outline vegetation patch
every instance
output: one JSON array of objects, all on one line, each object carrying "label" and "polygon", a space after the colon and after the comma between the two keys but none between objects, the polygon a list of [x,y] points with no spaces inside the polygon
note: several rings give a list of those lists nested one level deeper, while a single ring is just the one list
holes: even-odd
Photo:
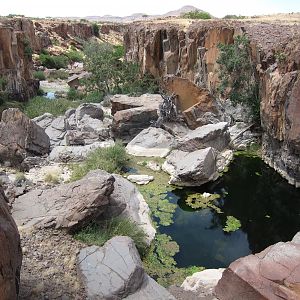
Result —
[{"label": "vegetation patch", "polygon": [[210,208],[214,210],[218,213],[221,213],[221,209],[217,206],[215,204],[215,200],[220,198],[220,195],[218,194],[209,194],[209,195],[198,193],[194,193],[196,194],[188,194],[188,195],[185,201],[186,201],[186,204],[194,209],[203,209]]},{"label": "vegetation patch", "polygon": [[59,79],[65,80],[68,79],[69,75],[69,73],[67,71],[63,70],[55,70],[51,71],[48,77],[48,81],[53,81]]},{"label": "vegetation patch", "polygon": [[47,68],[50,69],[59,69],[63,68],[63,69],[67,68],[69,61],[68,57],[64,55],[58,55],[56,56],[48,54],[42,53],[39,55],[39,59],[42,65]]},{"label": "vegetation patch", "polygon": [[238,36],[234,38],[234,43],[229,45],[219,44],[220,55],[217,61],[220,67],[219,70],[219,75],[220,83],[218,89],[222,96],[228,96],[234,105],[239,103],[249,107],[254,121],[259,122],[260,118],[260,108],[259,87],[255,75],[255,65],[251,60],[251,56],[249,42],[248,38],[245,36]]},{"label": "vegetation patch", "polygon": [[43,71],[35,71],[33,74],[34,78],[39,80],[40,81],[46,80],[46,77]]},{"label": "vegetation patch", "polygon": [[226,224],[224,228],[223,229],[224,232],[233,232],[239,230],[241,226],[241,222],[239,220],[232,216],[227,216]]},{"label": "vegetation patch", "polygon": [[71,166],[72,172],[71,181],[75,181],[80,179],[86,175],[89,171],[99,169],[106,171],[110,173],[120,173],[123,167],[125,167],[128,162],[129,158],[126,151],[124,147],[121,143],[114,144],[116,145],[105,148],[101,148],[97,149],[89,154],[86,159],[82,164],[75,164]]},{"label": "vegetation patch", "polygon": [[182,18],[193,19],[210,19],[213,17],[208,13],[203,11],[195,10],[190,12],[185,13],[181,16]]},{"label": "vegetation patch", "polygon": [[102,222],[98,224],[94,223],[89,225],[74,235],[75,239],[79,240],[89,245],[103,246],[107,241],[115,236],[127,236],[132,238],[141,256],[145,255],[147,247],[146,240],[146,236],[143,230],[138,227],[135,223],[128,219],[119,217],[108,220]]},{"label": "vegetation patch", "polygon": [[81,103],[77,101],[72,101],[65,99],[56,99],[50,100],[42,96],[38,96],[31,99],[26,103],[24,104],[23,109],[24,113],[30,118],[34,118],[38,116],[42,115],[45,113],[49,113],[55,116],[63,115],[69,108],[77,108]]},{"label": "vegetation patch", "polygon": [[70,61],[75,62],[82,62],[84,58],[83,55],[84,54],[80,51],[75,49],[72,49],[68,50],[65,54],[68,58]]}]

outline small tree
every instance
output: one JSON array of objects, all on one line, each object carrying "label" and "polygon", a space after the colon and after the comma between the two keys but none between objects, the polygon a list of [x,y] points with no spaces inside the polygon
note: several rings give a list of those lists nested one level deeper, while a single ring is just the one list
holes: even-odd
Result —
[{"label": "small tree", "polygon": [[212,18],[210,14],[206,12],[197,10],[193,10],[195,11],[191,11],[183,14],[182,16],[183,18],[192,19],[210,19]]}]

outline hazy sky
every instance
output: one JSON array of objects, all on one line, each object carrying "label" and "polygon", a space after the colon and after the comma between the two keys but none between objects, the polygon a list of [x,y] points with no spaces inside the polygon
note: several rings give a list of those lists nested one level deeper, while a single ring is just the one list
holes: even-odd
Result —
[{"label": "hazy sky", "polygon": [[157,14],[165,13],[171,10],[177,9],[185,5],[192,5],[208,12],[217,17],[222,17],[227,14],[239,14],[243,15],[268,14],[282,12],[300,12],[300,0],[200,0],[149,0],[145,1],[141,0],[108,0],[102,1],[98,0],[0,0],[0,15],[17,14],[23,14],[27,16],[35,16],[39,17],[52,16],[79,16],[79,17],[111,14],[109,15],[126,16],[134,13]]}]

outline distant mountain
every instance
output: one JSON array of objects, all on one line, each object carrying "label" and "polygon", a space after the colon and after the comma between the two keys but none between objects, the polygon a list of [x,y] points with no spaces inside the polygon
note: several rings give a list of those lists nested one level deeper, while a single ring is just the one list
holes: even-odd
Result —
[{"label": "distant mountain", "polygon": [[[145,13],[136,13],[129,16],[121,17],[108,15],[100,16],[88,16],[83,18],[90,21],[105,22],[113,22],[124,23],[136,21],[149,20],[160,18],[174,17],[178,17],[183,14],[189,12],[197,10],[200,11],[203,11],[193,6],[183,6],[183,7],[177,10],[171,11],[164,14],[158,15],[148,15]],[[79,18],[71,18],[74,19],[81,19]]]}]

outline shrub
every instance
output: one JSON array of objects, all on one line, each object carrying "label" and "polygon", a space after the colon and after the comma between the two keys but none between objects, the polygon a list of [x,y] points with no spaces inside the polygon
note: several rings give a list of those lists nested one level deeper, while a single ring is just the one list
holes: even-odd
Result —
[{"label": "shrub", "polygon": [[66,68],[68,64],[68,59],[66,56],[62,55],[55,56],[53,55],[45,54],[41,53],[39,57],[40,61],[43,66],[51,69],[52,68],[58,69],[62,68]]},{"label": "shrub", "polygon": [[83,60],[83,54],[82,52],[77,50],[71,49],[72,50],[68,50],[65,54],[69,59],[70,61],[75,62],[82,62]]},{"label": "shrub", "polygon": [[72,171],[71,180],[73,181],[78,180],[85,176],[89,171],[99,169],[106,171],[110,173],[120,173],[123,167],[125,166],[129,159],[129,157],[124,147],[121,143],[114,144],[116,145],[105,148],[101,148],[97,149],[89,154],[86,159],[84,163],[77,165],[72,165]]},{"label": "shrub", "polygon": [[34,78],[39,80],[41,81],[46,80],[46,77],[43,71],[35,71],[33,74]]},{"label": "shrub", "polygon": [[94,36],[99,37],[99,31],[100,33],[99,25],[97,23],[93,23],[92,26],[92,28]]},{"label": "shrub", "polygon": [[40,96],[38,96],[31,99],[25,104],[24,105],[24,112],[28,117],[33,118],[34,118],[41,115],[45,113],[50,113],[55,116],[63,115],[69,108],[75,108],[79,106],[80,102],[65,100],[67,99],[56,99],[52,100],[46,99],[47,98]]},{"label": "shrub", "polygon": [[92,224],[83,229],[74,235],[75,238],[89,245],[103,246],[105,243],[107,241],[115,236],[127,236],[132,238],[140,254],[140,255],[144,255],[147,247],[146,240],[146,236],[143,230],[138,227],[135,223],[128,219],[122,218],[115,218],[113,219],[104,221],[99,224]]},{"label": "shrub", "polygon": [[28,39],[29,38],[25,38],[23,41],[24,49],[24,53],[27,58],[30,59],[32,58],[33,51],[31,47],[30,42]]},{"label": "shrub", "polygon": [[87,93],[87,94],[84,99],[84,102],[91,103],[99,103],[103,101],[104,100],[104,96],[103,92],[95,91],[94,91]]},{"label": "shrub", "polygon": [[226,15],[225,14],[224,19],[244,19],[247,17],[240,15]]},{"label": "shrub", "polygon": [[234,39],[234,43],[229,45],[220,44],[218,47],[221,52],[217,61],[219,65],[219,75],[220,83],[218,89],[221,94],[227,96],[227,94],[234,105],[238,103],[248,106],[250,108],[253,119],[258,122],[260,118],[260,110],[259,87],[255,75],[255,65],[252,63],[248,38],[245,36],[238,36]]},{"label": "shrub", "polygon": [[210,19],[212,18],[210,14],[209,13],[197,10],[193,10],[195,11],[188,12],[183,14],[182,16],[183,18],[192,19]]},{"label": "shrub", "polygon": [[78,90],[74,88],[70,88],[67,94],[67,98],[70,100],[81,100],[83,98],[83,94],[78,91]]},{"label": "shrub", "polygon": [[53,70],[55,71],[51,71],[50,76],[49,74],[48,79],[52,79],[54,80],[61,79],[63,80],[68,79],[69,75],[69,73],[67,71],[63,70]]},{"label": "shrub", "polygon": [[60,179],[58,174],[53,172],[47,172],[49,173],[45,174],[44,179],[45,182],[53,184],[58,184],[60,181]]}]

